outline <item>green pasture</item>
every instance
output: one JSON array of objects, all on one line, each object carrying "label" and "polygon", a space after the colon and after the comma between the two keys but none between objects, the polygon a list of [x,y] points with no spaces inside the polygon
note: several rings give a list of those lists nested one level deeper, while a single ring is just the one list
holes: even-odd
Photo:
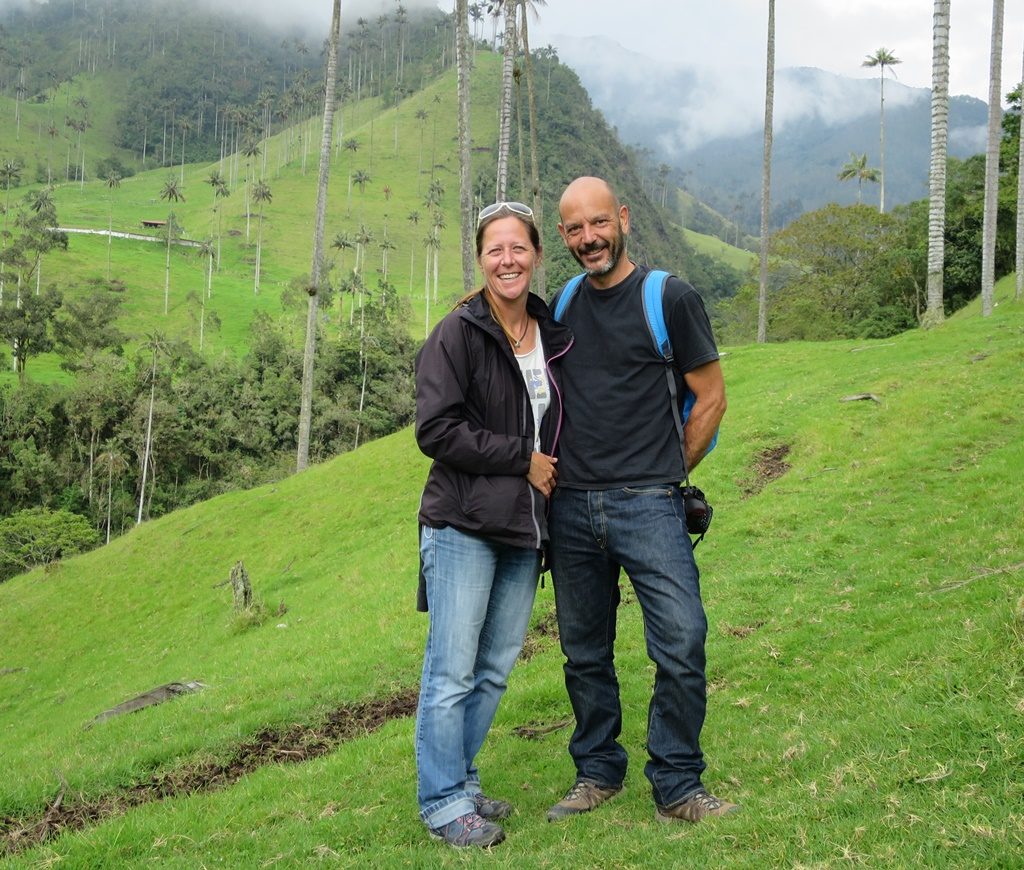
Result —
[{"label": "green pasture", "polygon": [[716,237],[684,228],[683,233],[688,243],[697,251],[708,255],[745,274],[754,265],[758,262],[757,255],[729,244]]},{"label": "green pasture", "polygon": [[[85,150],[87,179],[95,176],[95,165],[98,160],[110,156],[116,156],[125,163],[133,164],[139,157],[115,145],[117,129],[117,114],[124,101],[125,81],[123,76],[111,71],[101,71],[94,74],[77,76],[73,82],[47,89],[38,95],[41,99],[23,100],[18,108],[14,100],[8,97],[0,97],[0,160],[16,160],[22,165],[21,186],[35,184],[37,170],[41,170],[45,182],[48,165],[54,182],[63,184],[69,162],[73,178],[78,151],[79,133],[67,126],[64,119],[88,120],[88,127],[81,133],[81,142]],[[18,188],[12,188],[12,196],[18,192]],[[55,135],[49,135],[52,125]]]},{"label": "green pasture", "polygon": [[[318,117],[297,124],[261,143],[261,155],[249,158],[237,153],[213,163],[166,167],[139,172],[111,188],[102,180],[56,184],[53,194],[61,227],[159,236],[160,230],[142,227],[142,220],[165,221],[172,210],[185,240],[215,240],[220,226],[221,258],[208,303],[221,322],[220,330],[207,330],[204,345],[211,352],[244,352],[253,315],[262,308],[280,314],[282,293],[294,282],[309,275],[322,122]],[[355,235],[363,225],[373,234],[362,265],[364,284],[374,294],[383,269],[383,239],[396,246],[388,251],[388,281],[412,304],[411,330],[418,335],[438,320],[462,294],[459,228],[455,74],[453,70],[396,106],[382,106],[379,98],[344,105],[336,112],[325,243],[332,285],[336,287],[355,265],[355,251],[331,248],[336,233]],[[113,237],[110,241],[110,277],[125,286],[123,328],[135,343],[153,332],[189,339],[197,347],[199,304],[187,298],[205,286],[205,261],[192,247],[172,245],[169,313],[163,313],[166,245]],[[66,293],[77,294],[107,279],[108,247],[106,235],[69,234],[69,250],[49,252],[42,264],[42,285],[53,282]],[[440,209],[447,224],[441,235],[437,300],[426,301],[426,250],[424,243],[433,223],[424,199],[434,178],[445,187]],[[490,53],[479,53],[471,98],[477,107],[497,104],[500,59]],[[498,132],[494,112],[473,112],[474,161],[492,162],[491,147]],[[254,278],[260,207],[246,193],[261,176],[270,187],[274,199],[264,206],[260,287],[257,293]],[[60,377],[56,359],[43,357],[28,360],[29,375],[40,380]],[[208,178],[216,170],[226,178],[231,195],[216,202]],[[346,317],[353,300],[336,298],[324,319]],[[169,202],[161,199],[161,190],[172,177],[185,201]],[[23,172],[23,184],[10,190],[12,205],[34,187]],[[362,190],[349,179],[360,170],[370,176]],[[304,295],[291,305],[304,322]],[[354,140],[355,151],[343,145]],[[408,217],[417,211],[418,224]]]},{"label": "green pasture", "polygon": [[[489,854],[457,852],[429,840],[416,815],[412,718],[399,718],[310,762],[269,764],[226,788],[146,804],[10,856],[10,866],[414,866],[1013,867],[1024,852],[1024,540],[1023,307],[1012,299],[1012,278],[999,283],[993,317],[968,310],[938,329],[882,340],[729,347],[723,359],[730,403],[718,448],[694,475],[715,506],[715,523],[697,552],[709,622],[709,713],[704,732],[708,788],[744,805],[739,815],[694,826],[657,825],[643,772],[646,709],[654,671],[644,652],[640,612],[626,582],[616,651],[625,713],[623,740],[633,759],[624,794],[596,813],[551,826],[543,813],[573,781],[564,727],[527,740],[516,728],[556,726],[570,718],[556,640],[539,637],[534,655],[518,665],[480,760],[485,789],[516,804],[506,842]],[[428,465],[405,430],[270,486],[226,495],[145,524],[106,547],[0,584],[0,823],[8,834],[22,820],[41,819],[60,793],[65,804],[96,800],[137,782],[231,756],[233,748],[268,728],[319,725],[332,709],[416,689],[427,622],[415,609],[417,500]],[[202,692],[86,728],[96,714],[156,685],[189,679],[206,684]],[[268,618],[248,627],[232,616],[228,572],[242,558]],[[535,622],[551,615],[551,582],[538,592]]]}]

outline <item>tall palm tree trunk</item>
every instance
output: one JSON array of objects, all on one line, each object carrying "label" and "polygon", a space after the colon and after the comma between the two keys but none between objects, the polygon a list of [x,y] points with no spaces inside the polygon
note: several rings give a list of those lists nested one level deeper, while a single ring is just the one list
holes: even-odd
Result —
[{"label": "tall palm tree trunk", "polygon": [[[1019,301],[1024,297],[1024,136],[1019,136],[1018,173],[1016,244],[1015,268],[1016,272],[1016,286],[1015,299]],[[1022,82],[1024,82],[1024,71],[1022,71]]]},{"label": "tall palm tree trunk", "polygon": [[322,137],[313,245],[305,344],[304,348],[297,455],[297,471],[302,471],[308,466],[314,365],[319,298],[319,290],[323,268],[323,245],[330,162],[330,149],[333,127],[337,59],[341,17],[340,0],[334,0],[327,63]]},{"label": "tall palm tree trunk", "polygon": [[760,221],[760,250],[757,343],[766,343],[767,311],[768,257],[770,230],[770,208],[771,156],[773,140],[774,66],[775,44],[775,0],[768,0],[768,15],[764,139],[762,181],[762,197]]},{"label": "tall palm tree trunk", "polygon": [[949,99],[949,48],[950,0],[935,0],[934,10],[931,124],[931,156],[929,180],[929,208],[926,312],[922,320],[922,326],[929,327],[940,324],[944,320],[943,299],[945,209]]},{"label": "tall palm tree trunk", "polygon": [[141,524],[145,499],[145,494],[150,453],[151,449],[152,425],[155,397],[156,357],[156,352],[154,348],[154,355],[151,373],[151,393],[149,401],[142,468],[142,475],[140,485],[140,491],[138,511],[136,525]]},{"label": "tall palm tree trunk", "polygon": [[468,0],[456,0],[456,52],[458,103],[458,130],[460,177],[460,231],[464,293],[469,293],[474,283],[474,247],[472,213],[472,195],[470,133],[470,97],[469,68],[471,64],[468,31]]},{"label": "tall palm tree trunk", "polygon": [[[532,61],[530,50],[527,16],[527,0],[521,0],[521,39],[524,56],[524,68],[527,85],[528,115],[530,134],[530,150],[531,166],[530,185],[535,222],[539,230],[543,227],[543,204],[539,176],[537,116]],[[542,258],[535,270],[535,280],[541,296],[546,295],[546,270],[544,261]]]},{"label": "tall palm tree trunk", "polygon": [[981,303],[983,316],[991,316],[993,309],[994,271],[998,202],[999,149],[1001,110],[1001,67],[1004,0],[993,0],[993,5],[988,123],[988,137],[986,153],[983,234]]},{"label": "tall palm tree trunk", "polygon": [[516,44],[515,27],[515,0],[503,0],[502,5],[505,21],[503,56],[502,83],[495,199],[500,202],[506,199],[507,193],[513,83],[513,67]]}]

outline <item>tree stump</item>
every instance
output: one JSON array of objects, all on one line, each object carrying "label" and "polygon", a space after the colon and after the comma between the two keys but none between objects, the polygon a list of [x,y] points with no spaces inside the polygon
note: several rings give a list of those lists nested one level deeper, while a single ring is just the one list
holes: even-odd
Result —
[{"label": "tree stump", "polygon": [[248,574],[242,561],[240,559],[231,570],[229,579],[232,587],[234,607],[235,612],[240,612],[250,609],[252,602],[252,589]]}]

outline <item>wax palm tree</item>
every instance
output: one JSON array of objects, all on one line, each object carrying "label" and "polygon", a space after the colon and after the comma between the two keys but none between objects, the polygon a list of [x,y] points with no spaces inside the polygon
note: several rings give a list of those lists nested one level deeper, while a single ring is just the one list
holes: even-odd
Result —
[{"label": "wax palm tree", "polygon": [[354,268],[355,272],[362,274],[364,266],[366,250],[372,242],[374,238],[373,234],[366,225],[361,224],[354,238],[356,243],[356,264]]},{"label": "wax palm tree", "polygon": [[441,233],[447,226],[444,214],[437,210],[432,217],[432,235],[434,236],[436,243],[432,248],[433,252],[433,302],[438,303],[438,283],[439,261],[439,253],[441,246],[440,237]]},{"label": "wax palm tree", "polygon": [[340,271],[344,272],[343,259],[345,250],[353,250],[355,246],[355,241],[352,235],[346,231],[336,233],[331,243],[331,247],[339,251],[339,255],[338,266]]},{"label": "wax palm tree", "polygon": [[260,156],[262,148],[258,140],[251,139],[243,145],[242,154],[246,159],[245,198],[246,226],[246,244],[250,241],[251,183],[251,167],[254,159]]},{"label": "wax palm tree", "polygon": [[[166,225],[166,252],[165,275],[164,314],[167,315],[169,310],[170,255],[172,237],[174,233],[174,212],[170,209]],[[185,201],[184,193],[179,189],[178,181],[173,175],[168,177],[160,193],[160,198],[169,204]]]},{"label": "wax palm tree", "polygon": [[206,282],[205,294],[207,298],[212,298],[212,280],[214,261],[216,254],[216,248],[213,239],[209,238],[205,238],[199,244],[197,251],[201,259],[205,256],[206,260],[205,276]]},{"label": "wax palm tree", "polygon": [[415,116],[420,128],[420,139],[418,160],[417,181],[417,194],[420,192],[419,181],[422,174],[422,161],[424,152],[425,124],[430,114],[423,108],[416,110]]},{"label": "wax palm tree", "polygon": [[436,233],[431,232],[422,240],[427,253],[425,267],[425,321],[424,338],[426,339],[429,333],[430,311],[430,268],[432,257],[435,264],[435,273],[438,253],[440,246],[440,239]]},{"label": "wax palm tree", "polygon": [[333,130],[337,59],[341,15],[340,0],[334,0],[327,54],[327,65],[321,147],[313,241],[305,343],[304,347],[297,452],[297,471],[304,470],[308,465],[312,402],[313,374],[315,353],[319,288],[321,283],[323,266],[323,245],[330,163],[330,148]]},{"label": "wax palm tree", "polygon": [[873,55],[869,55],[863,62],[862,66],[872,68],[879,67],[880,89],[880,168],[879,172],[880,194],[880,212],[885,212],[885,184],[884,129],[884,87],[885,71],[888,66],[890,68],[902,62],[892,52],[882,46]]},{"label": "wax palm tree", "polygon": [[22,166],[18,161],[9,159],[0,164],[0,182],[3,186],[5,191],[5,216],[9,208],[9,199],[10,189],[20,184]]},{"label": "wax palm tree", "polygon": [[105,185],[110,193],[108,196],[108,233],[107,256],[107,280],[110,281],[111,261],[112,229],[112,214],[113,190],[119,188],[121,181],[121,177],[119,173],[114,170],[110,170],[107,174],[104,180]]},{"label": "wax palm tree", "polygon": [[501,9],[505,20],[503,51],[502,82],[499,123],[498,154],[496,177],[496,202],[507,199],[509,149],[511,134],[511,120],[514,86],[514,59],[516,48],[516,0],[494,0],[493,7]]},{"label": "wax palm tree", "polygon": [[440,180],[435,178],[431,182],[424,200],[424,206],[428,209],[436,209],[440,207],[445,191],[444,185]]},{"label": "wax palm tree", "polygon": [[108,441],[105,445],[105,449],[96,458],[99,472],[106,470],[107,474],[106,537],[104,542],[109,544],[111,537],[111,526],[112,492],[115,474],[120,481],[121,475],[128,469],[128,462],[118,448],[116,442]]},{"label": "wax palm tree", "polygon": [[52,152],[54,139],[60,134],[58,128],[50,121],[46,131],[48,138],[47,165],[47,184],[52,183]]},{"label": "wax palm tree", "polygon": [[272,193],[270,188],[264,180],[260,179],[254,186],[252,192],[253,200],[259,204],[257,244],[254,285],[254,293],[258,294],[260,277],[263,220],[265,204],[272,202]]},{"label": "wax palm tree", "polygon": [[[4,222],[2,248],[5,252],[7,246],[10,187],[16,186],[20,181],[21,166],[19,162],[14,160],[5,160],[0,166],[0,181],[3,185],[5,191],[4,216]],[[0,303],[3,299],[5,264],[4,255],[0,253]]]},{"label": "wax palm tree", "polygon": [[[528,11],[532,12],[534,17],[538,17],[538,8],[547,5],[546,0],[520,0],[521,14],[520,36],[523,50],[525,75],[527,86],[528,115],[530,132],[530,187],[535,221],[538,227],[543,227],[543,199],[540,189],[536,103],[532,59],[529,42]],[[534,279],[536,287],[543,292],[546,287],[546,263],[541,259],[536,266]]]},{"label": "wax palm tree", "polygon": [[[415,266],[414,265],[416,245],[414,243],[410,245],[410,259],[409,282],[409,291],[411,295],[413,291],[413,280]],[[407,219],[413,227],[418,226],[420,215],[417,210],[411,210],[407,216]]]},{"label": "wax palm tree", "polygon": [[372,180],[370,174],[365,170],[360,169],[351,175],[350,182],[353,185],[358,187],[360,192],[360,218],[362,218],[363,210],[363,202],[365,191],[365,186]]},{"label": "wax palm tree", "polygon": [[1001,109],[1001,74],[1004,0],[993,0],[988,119],[988,135],[986,152],[983,231],[981,301],[982,316],[990,316],[993,311],[993,300],[998,199],[999,153]]},{"label": "wax palm tree", "polygon": [[225,179],[219,170],[212,170],[206,181],[213,188],[213,208],[216,213],[217,220],[216,263],[218,271],[220,270],[221,256],[222,222],[222,213],[223,209],[220,200],[225,199],[231,195]]},{"label": "wax palm tree", "polygon": [[388,260],[389,252],[398,248],[385,234],[379,245],[382,252],[382,276],[384,281],[387,282],[388,270]]},{"label": "wax palm tree", "polygon": [[864,181],[879,182],[881,176],[879,170],[867,166],[867,153],[859,155],[851,152],[849,161],[844,165],[836,177],[841,181],[857,180],[858,184],[857,203],[862,203],[862,186]]},{"label": "wax palm tree", "polygon": [[[54,226],[56,222],[56,214],[54,202],[52,197],[53,187],[47,186],[30,193],[27,197],[30,209],[34,214],[44,216],[47,226]],[[41,271],[43,254],[54,244],[54,238],[51,234],[40,238],[40,244],[35,247],[35,259],[32,268],[28,273],[30,277],[34,270],[35,273],[35,295],[39,297],[41,290]]]},{"label": "wax palm tree", "polygon": [[147,341],[143,344],[143,349],[150,351],[152,355],[152,361],[149,377],[151,387],[144,440],[141,474],[139,489],[139,501],[136,525],[141,524],[142,520],[148,474],[152,449],[152,429],[155,399],[155,387],[159,356],[167,352],[169,343],[161,333],[152,333],[146,335]]},{"label": "wax palm tree", "polygon": [[474,246],[472,216],[472,194],[470,132],[470,85],[469,80],[470,62],[467,0],[456,0],[455,14],[456,22],[456,52],[458,111],[457,119],[460,191],[460,235],[462,266],[463,292],[468,293],[472,287],[474,276]]},{"label": "wax palm tree", "polygon": [[[937,325],[944,320],[943,294],[946,179],[949,101],[949,50],[950,0],[934,0],[931,120],[931,150],[929,180],[929,207],[926,312],[921,322],[924,327]],[[1024,246],[1018,245],[1018,254],[1024,256]],[[1019,211],[1018,219],[1024,218]]]},{"label": "wax palm tree", "polygon": [[[1016,253],[1015,259],[1016,281],[1015,300],[1020,301],[1024,296],[1024,136],[1018,135],[1019,142],[1018,153],[1018,188],[1017,192]],[[1024,101],[1024,72],[1022,72],[1022,83],[1021,87],[1022,101]]]},{"label": "wax palm tree", "polygon": [[180,183],[184,184],[185,149],[185,144],[187,133],[193,129],[193,124],[188,118],[181,118],[178,123],[179,128],[181,132],[181,160]]},{"label": "wax palm tree", "polygon": [[757,342],[764,344],[767,340],[767,295],[770,222],[771,159],[773,140],[774,70],[775,48],[775,0],[768,0],[768,10],[765,115],[764,125],[761,210],[760,221],[759,282]]}]

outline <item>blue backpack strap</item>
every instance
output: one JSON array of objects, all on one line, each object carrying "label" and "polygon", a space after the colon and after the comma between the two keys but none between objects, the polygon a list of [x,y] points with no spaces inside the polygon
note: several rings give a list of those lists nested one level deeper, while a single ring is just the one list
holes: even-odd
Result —
[{"label": "blue backpack strap", "polygon": [[664,288],[670,273],[659,270],[651,270],[646,276],[643,283],[643,305],[646,322],[654,344],[659,354],[670,364],[673,360],[673,353],[664,318],[663,303]]},{"label": "blue backpack strap", "polygon": [[[679,438],[680,446],[684,443],[683,428],[697,398],[689,388],[685,388],[683,400],[680,406],[673,368],[674,356],[664,317],[663,294],[670,273],[660,270],[651,270],[645,277],[643,285],[643,308],[649,332],[656,349],[666,362],[666,378],[670,394],[673,417]],[[710,453],[717,444],[718,430],[716,430],[705,454]],[[684,452],[684,473],[688,474]]]},{"label": "blue backpack strap", "polygon": [[554,301],[554,307],[552,316],[555,321],[561,322],[564,314],[586,274],[579,274],[568,281],[561,290]]}]

